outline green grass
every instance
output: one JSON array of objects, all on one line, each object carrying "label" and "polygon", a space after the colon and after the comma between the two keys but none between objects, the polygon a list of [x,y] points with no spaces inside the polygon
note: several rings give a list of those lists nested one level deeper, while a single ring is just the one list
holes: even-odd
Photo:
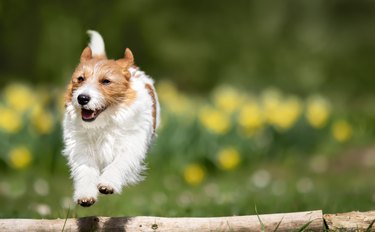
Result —
[{"label": "green grass", "polygon": [[61,231],[63,232],[65,228],[67,220],[68,220],[70,211],[70,208],[68,208],[67,212],[63,226],[62,230]]},{"label": "green grass", "polygon": [[[168,165],[161,167],[159,163],[154,163],[151,158],[146,180],[140,184],[125,189],[121,195],[101,196],[96,204],[88,209],[73,205],[71,209],[62,207],[61,200],[70,198],[72,194],[72,185],[66,168],[59,169],[53,175],[33,169],[17,174],[11,173],[2,177],[2,179],[14,184],[15,196],[7,195],[0,198],[1,209],[0,217],[27,218],[65,218],[68,212],[70,217],[78,217],[94,215],[119,216],[153,215],[158,216],[213,216],[258,214],[288,212],[321,209],[326,213],[330,213],[357,210],[364,211],[372,209],[374,188],[372,182],[375,172],[373,168],[357,168],[342,170],[336,170],[335,164],[340,162],[340,157],[333,157],[327,172],[322,174],[311,173],[305,160],[295,156],[296,160],[292,163],[279,161],[262,161],[241,167],[235,171],[210,173],[200,185],[194,186],[187,185],[181,175],[181,171]],[[252,180],[253,173],[259,169],[267,170],[271,176],[269,184],[261,188],[255,186]],[[33,186],[36,178],[44,178],[49,184],[50,190],[48,196],[41,196],[36,193]],[[300,178],[305,176],[311,179],[313,186],[308,192],[301,192],[295,187]],[[38,204],[44,204],[50,207],[52,213],[45,215],[40,215],[35,208]],[[282,191],[275,190],[281,180],[285,184]],[[66,162],[61,156],[57,162]],[[255,202],[258,210],[254,213],[254,202]]]},{"label": "green grass", "polygon": [[260,227],[261,225],[261,231],[264,232],[265,230],[265,226],[258,213],[257,208],[255,203],[255,212],[257,217],[259,221]]}]

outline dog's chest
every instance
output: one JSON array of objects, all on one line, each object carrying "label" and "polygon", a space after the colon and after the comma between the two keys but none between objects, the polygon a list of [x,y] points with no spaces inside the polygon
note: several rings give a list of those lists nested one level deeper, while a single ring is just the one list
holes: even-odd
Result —
[{"label": "dog's chest", "polygon": [[111,133],[101,133],[99,134],[93,134],[87,135],[87,139],[83,144],[83,150],[86,146],[86,148],[90,157],[96,164],[101,170],[103,169],[115,159],[123,149],[121,143],[122,137],[117,135],[117,136]]}]

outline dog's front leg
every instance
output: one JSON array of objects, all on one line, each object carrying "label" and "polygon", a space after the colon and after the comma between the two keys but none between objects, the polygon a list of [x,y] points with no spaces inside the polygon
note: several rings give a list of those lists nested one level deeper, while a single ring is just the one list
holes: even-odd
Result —
[{"label": "dog's front leg", "polygon": [[97,199],[98,190],[96,186],[97,186],[99,175],[99,170],[94,166],[90,164],[84,163],[73,163],[71,166],[71,172],[74,184],[74,195],[73,197],[74,201],[84,207],[88,207],[95,203]]},{"label": "dog's front leg", "polygon": [[105,194],[120,193],[123,186],[138,183],[142,178],[141,174],[144,169],[144,165],[143,162],[146,154],[147,148],[146,135],[142,136],[138,135],[133,137],[133,139],[129,138],[123,144],[125,148],[119,152],[116,156],[114,160],[106,167],[104,169],[99,179],[98,189],[101,193]]}]

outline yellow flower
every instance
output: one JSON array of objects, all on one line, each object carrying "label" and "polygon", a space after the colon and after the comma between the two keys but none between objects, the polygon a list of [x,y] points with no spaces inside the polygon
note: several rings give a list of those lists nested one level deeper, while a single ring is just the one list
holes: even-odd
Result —
[{"label": "yellow flower", "polygon": [[15,133],[19,131],[21,129],[22,123],[21,117],[19,113],[12,109],[3,107],[0,107],[0,129],[1,129],[9,133]]},{"label": "yellow flower", "polygon": [[219,152],[217,156],[219,166],[224,170],[232,170],[236,168],[239,164],[241,159],[240,156],[239,152],[234,148],[232,147],[227,147],[220,151]]},{"label": "yellow flower", "polygon": [[327,100],[320,96],[313,96],[308,99],[307,103],[306,116],[308,121],[313,127],[318,128],[322,128],[325,126],[330,114],[330,106],[328,101]]},{"label": "yellow flower", "polygon": [[30,151],[26,147],[22,146],[18,147],[17,147],[11,150],[8,155],[9,157],[9,161],[11,166],[16,169],[22,169],[26,168],[30,164],[32,160],[32,156]]},{"label": "yellow flower", "polygon": [[49,112],[44,110],[41,105],[38,105],[34,107],[33,110],[31,114],[31,120],[32,124],[38,133],[42,134],[46,134],[50,133],[53,129],[54,118],[53,117],[52,113]]},{"label": "yellow flower", "polygon": [[156,87],[160,101],[167,101],[171,98],[176,97],[174,96],[178,95],[177,90],[173,83],[169,81],[163,80],[165,81],[159,81]]},{"label": "yellow flower", "polygon": [[288,97],[290,98],[284,100],[278,104],[276,111],[277,111],[272,117],[272,122],[276,127],[277,128],[281,130],[286,130],[292,127],[299,117],[301,113],[302,109],[300,100],[298,98],[294,97]]},{"label": "yellow flower", "polygon": [[262,100],[264,112],[264,116],[269,124],[273,125],[278,129],[283,131],[288,129],[292,127],[299,117],[301,113],[302,109],[302,105],[300,100],[296,97],[292,96],[287,98],[283,97],[280,91],[271,87],[262,93]]},{"label": "yellow flower", "polygon": [[332,130],[332,134],[335,139],[340,142],[344,142],[348,140],[352,137],[352,127],[347,121],[343,120],[340,120],[333,123],[331,130]]},{"label": "yellow flower", "polygon": [[162,105],[165,106],[168,111],[174,114],[176,114],[180,116],[184,116],[185,118],[192,119],[195,114],[195,110],[191,101],[187,96],[181,93],[179,93],[177,89],[171,82],[167,81],[161,81],[157,86],[157,90],[158,96]]},{"label": "yellow flower", "polygon": [[211,107],[210,107],[205,106],[200,112],[199,118],[201,123],[205,127],[210,131],[217,134],[224,134],[228,132],[230,128],[230,117],[226,114],[223,112],[218,110]]},{"label": "yellow flower", "polygon": [[248,135],[252,135],[257,132],[257,131],[263,127],[264,120],[262,114],[263,114],[261,109],[259,105],[255,102],[248,102],[240,109],[238,118],[238,122],[240,126]]},{"label": "yellow flower", "polygon": [[25,85],[19,84],[12,84],[7,86],[4,90],[4,96],[5,100],[9,106],[19,112],[24,112],[30,108],[35,102],[35,97],[33,93],[32,94],[32,90]]},{"label": "yellow flower", "polygon": [[203,167],[201,165],[197,164],[190,164],[192,165],[188,165],[184,170],[184,173],[183,173],[185,181],[189,184],[192,185],[197,185],[201,183],[204,180],[205,176],[205,171]]},{"label": "yellow flower", "polygon": [[278,113],[279,106],[281,102],[281,95],[280,91],[274,88],[268,88],[262,93],[261,100],[264,112],[264,116],[268,123],[272,124],[278,119],[275,119]]},{"label": "yellow flower", "polygon": [[231,114],[235,111],[236,111],[239,106],[240,105],[242,100],[241,99],[242,97],[237,90],[230,86],[222,86],[214,90],[213,96],[214,104],[221,110],[229,114]]}]

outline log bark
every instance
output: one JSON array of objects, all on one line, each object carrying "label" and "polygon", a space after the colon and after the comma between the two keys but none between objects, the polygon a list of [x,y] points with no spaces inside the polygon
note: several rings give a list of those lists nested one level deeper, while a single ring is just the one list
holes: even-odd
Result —
[{"label": "log bark", "polygon": [[352,212],[333,214],[325,214],[324,217],[325,223],[329,230],[336,231],[375,231],[375,211],[361,212],[360,212],[354,211],[356,212]]},{"label": "log bark", "polygon": [[160,231],[201,231],[203,232],[214,231],[290,231],[305,228],[305,231],[322,231],[323,227],[323,217],[321,209],[316,211],[289,213],[248,216],[240,216],[203,218],[177,218],[155,217],[144,216],[130,217],[88,217],[73,219],[38,220],[30,219],[0,219],[0,231],[59,231],[119,231],[123,232],[134,231],[149,231],[153,232]]}]

